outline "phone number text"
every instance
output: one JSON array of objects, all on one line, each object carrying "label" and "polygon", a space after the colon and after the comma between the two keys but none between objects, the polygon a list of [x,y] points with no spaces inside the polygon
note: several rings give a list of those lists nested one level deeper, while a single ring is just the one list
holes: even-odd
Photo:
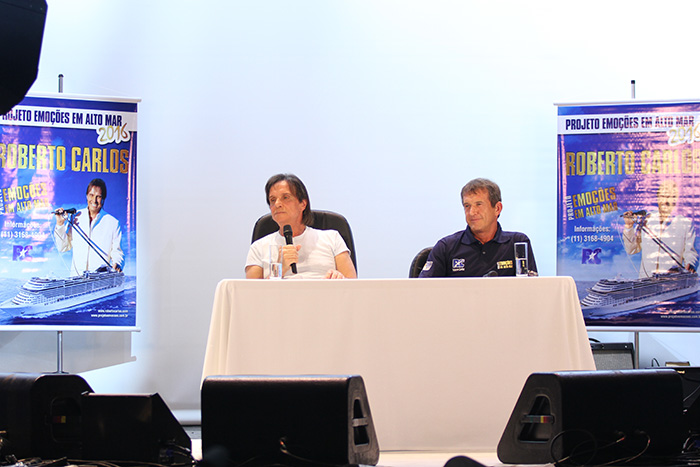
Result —
[{"label": "phone number text", "polygon": [[615,241],[615,237],[612,235],[607,235],[604,234],[600,235],[573,235],[568,238],[573,243],[579,243],[600,242],[611,242]]},{"label": "phone number text", "polygon": [[4,231],[0,231],[0,238],[29,239],[33,239],[44,240],[48,237],[48,233],[38,232],[16,231]]}]

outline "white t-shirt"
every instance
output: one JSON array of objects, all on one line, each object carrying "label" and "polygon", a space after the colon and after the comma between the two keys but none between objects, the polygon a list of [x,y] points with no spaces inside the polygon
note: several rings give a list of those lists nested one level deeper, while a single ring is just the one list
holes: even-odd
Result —
[{"label": "white t-shirt", "polygon": [[[336,269],[335,257],[340,254],[349,250],[341,236],[336,230],[317,230],[307,226],[303,233],[293,238],[293,245],[301,245],[299,252],[299,260],[297,264],[297,275],[288,270],[284,277],[286,279],[324,279],[329,269]],[[271,254],[273,262],[278,262],[279,247],[286,245],[285,237],[277,231],[254,242],[251,246],[247,257],[246,266],[258,266],[262,268],[264,278],[268,278],[270,274],[270,264]]]}]

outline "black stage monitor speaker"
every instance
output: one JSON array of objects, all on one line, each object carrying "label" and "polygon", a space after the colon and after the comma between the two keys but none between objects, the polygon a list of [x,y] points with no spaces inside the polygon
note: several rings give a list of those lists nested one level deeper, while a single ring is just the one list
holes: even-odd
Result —
[{"label": "black stage monitor speaker", "polygon": [[127,395],[93,394],[84,395],[82,400],[83,412],[83,438],[84,442],[82,460],[104,460],[150,462],[159,464],[188,463],[191,459],[191,440],[160,396],[156,393]]},{"label": "black stage monitor speaker", "polygon": [[19,458],[35,457],[48,458],[68,457],[73,458],[79,455],[81,446],[81,394],[93,391],[86,381],[79,376],[66,374],[45,374],[14,373],[0,375],[0,431],[4,431],[7,444],[3,444],[0,451],[3,455],[12,454]]},{"label": "black stage monitor speaker", "polygon": [[684,397],[683,402],[686,409],[694,404],[700,395],[700,367],[668,367],[673,369],[680,374],[682,380],[683,394]]},{"label": "black stage monitor speaker", "polygon": [[204,380],[201,392],[202,446],[205,461],[209,452],[226,449],[229,463],[267,463],[272,462],[288,465],[308,462],[343,465],[363,464],[376,466],[379,456],[379,448],[363,380],[360,376],[211,376]]},{"label": "black stage monitor speaker", "polygon": [[597,371],[599,370],[635,369],[634,354],[634,344],[630,343],[609,343],[591,342],[591,347]]},{"label": "black stage monitor speaker", "polygon": [[683,414],[681,378],[673,369],[654,370],[582,371],[551,373],[534,373],[527,379],[497,448],[498,457],[503,463],[522,464],[543,464],[556,462],[583,465],[601,464],[612,461],[629,459],[639,455],[673,456],[680,454],[687,434],[683,427]]},{"label": "black stage monitor speaker", "polygon": [[461,456],[455,456],[450,459],[445,463],[444,467],[487,467],[479,462],[469,457],[459,455]]},{"label": "black stage monitor speaker", "polygon": [[47,10],[47,4],[45,0],[0,0],[0,115],[4,115],[23,99],[29,89],[36,79],[38,72],[38,66]]},{"label": "black stage monitor speaker", "polygon": [[685,410],[684,415],[688,432],[695,438],[700,432],[700,367],[671,367],[681,375],[683,391],[683,405]]}]

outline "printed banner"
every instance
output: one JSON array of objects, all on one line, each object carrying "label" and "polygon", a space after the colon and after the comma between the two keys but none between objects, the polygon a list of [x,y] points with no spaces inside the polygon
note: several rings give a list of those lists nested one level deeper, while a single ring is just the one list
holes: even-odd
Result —
[{"label": "printed banner", "polygon": [[557,274],[575,278],[586,324],[612,326],[694,327],[700,325],[700,304],[698,275],[697,211],[700,188],[700,102],[634,103],[558,106],[558,227]]},{"label": "printed banner", "polygon": [[29,96],[5,115],[0,116],[0,296],[0,325],[103,326],[136,326],[136,176],[137,101],[54,96]]}]

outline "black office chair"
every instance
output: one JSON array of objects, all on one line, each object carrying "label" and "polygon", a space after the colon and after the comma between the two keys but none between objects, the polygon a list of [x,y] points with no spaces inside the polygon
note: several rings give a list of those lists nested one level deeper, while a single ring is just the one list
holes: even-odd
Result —
[{"label": "black office chair", "polygon": [[409,278],[414,278],[418,277],[422,269],[426,262],[429,255],[432,250],[432,247],[426,247],[421,250],[414,258],[410,266],[409,273]]},{"label": "black office chair", "polygon": [[[312,228],[320,230],[337,230],[345,242],[350,251],[350,256],[357,271],[357,263],[354,242],[352,232],[348,222],[346,218],[340,214],[331,211],[315,210],[311,210],[313,217]],[[271,214],[268,213],[259,218],[254,225],[251,243],[263,237],[279,230],[278,224],[272,219]]]}]

